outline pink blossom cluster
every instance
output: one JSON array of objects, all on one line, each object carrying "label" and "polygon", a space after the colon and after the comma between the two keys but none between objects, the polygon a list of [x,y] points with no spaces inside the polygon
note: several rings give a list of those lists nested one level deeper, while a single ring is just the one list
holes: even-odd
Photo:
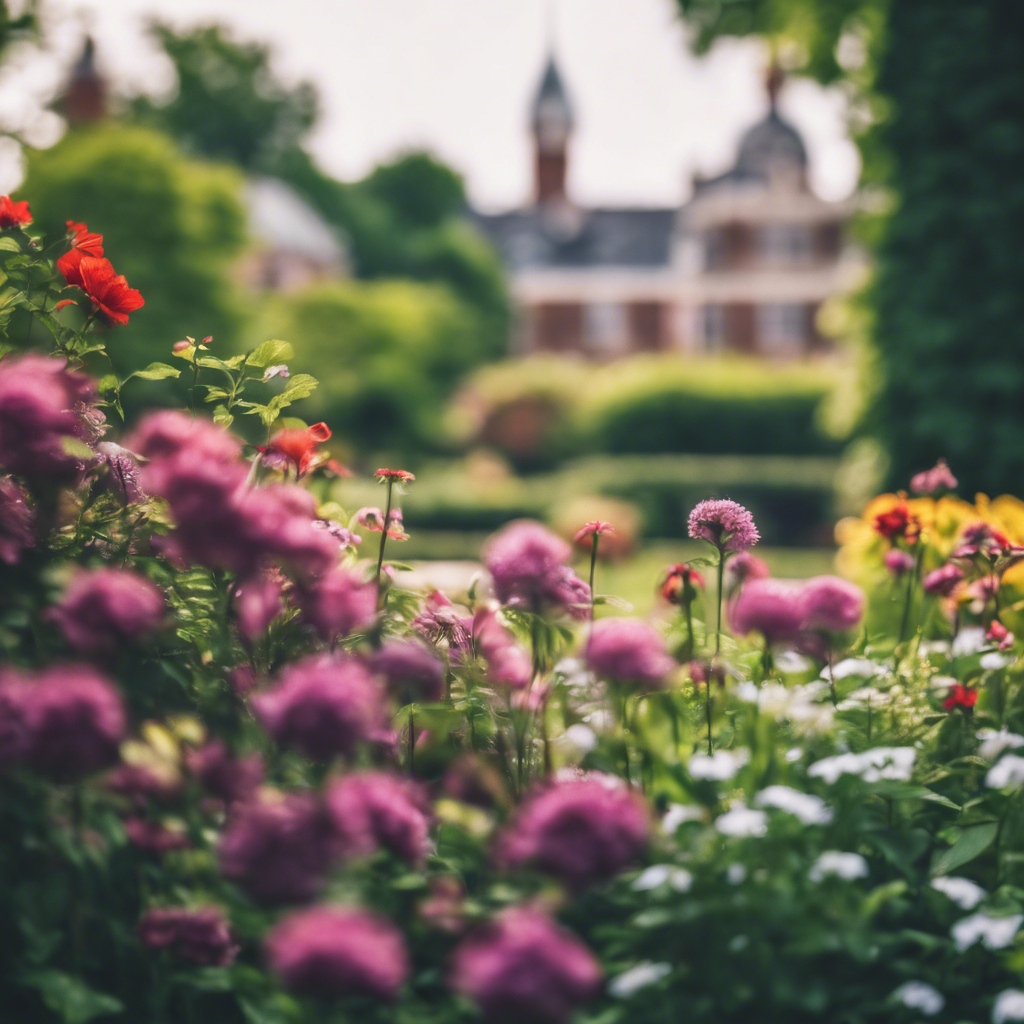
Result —
[{"label": "pink blossom cluster", "polygon": [[865,599],[862,589],[836,576],[820,576],[799,583],[771,578],[753,579],[740,589],[729,605],[729,620],[732,630],[741,636],[757,631],[771,643],[793,643],[808,635],[831,635],[845,632],[857,627],[863,615]]},{"label": "pink blossom cluster", "polygon": [[691,511],[688,522],[689,536],[694,539],[703,539],[711,543],[721,551],[741,552],[757,544],[760,539],[760,535],[748,510],[736,502],[728,499],[710,499],[701,502]]},{"label": "pink blossom cluster", "polygon": [[594,672],[618,684],[646,687],[659,687],[678,666],[666,650],[663,637],[653,626],[638,619],[609,618],[597,621],[594,625],[586,651],[587,662]]}]

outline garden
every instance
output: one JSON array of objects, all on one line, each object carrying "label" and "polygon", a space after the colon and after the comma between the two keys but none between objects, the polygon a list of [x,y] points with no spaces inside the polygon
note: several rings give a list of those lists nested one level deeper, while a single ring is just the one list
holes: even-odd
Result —
[{"label": "garden", "polygon": [[[331,426],[298,417],[317,381],[291,369],[292,346],[273,340],[234,354],[212,336],[169,343],[162,359],[126,376],[111,370],[106,348],[146,301],[105,255],[100,225],[72,221],[56,236],[36,232],[28,202],[0,199],[0,257],[7,314],[33,326],[0,360],[0,918],[0,981],[7,1020],[285,1024],[355,1021],[615,1024],[620,1021],[1012,1021],[1024,1019],[1024,669],[1024,504],[1014,497],[958,497],[957,464],[928,466],[839,525],[838,575],[778,578],[759,556],[759,521],[737,500],[703,497],[686,510],[687,551],[641,581],[651,600],[637,613],[608,587],[618,535],[608,520],[578,520],[569,540],[533,519],[503,523],[483,543],[480,571],[458,592],[408,589],[402,548],[418,530],[409,498],[431,481],[398,465],[373,472],[376,499],[330,451]],[[126,426],[123,408],[169,380],[181,387],[182,407],[148,410]]]}]

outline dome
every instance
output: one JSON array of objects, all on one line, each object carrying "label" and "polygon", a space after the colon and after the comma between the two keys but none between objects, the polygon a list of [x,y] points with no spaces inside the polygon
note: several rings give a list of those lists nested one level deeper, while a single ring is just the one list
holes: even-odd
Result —
[{"label": "dome", "polygon": [[805,168],[808,160],[805,146],[798,130],[779,116],[773,108],[766,117],[748,130],[742,138],[734,171],[746,176],[770,177],[772,169],[781,164],[788,164],[799,169]]}]

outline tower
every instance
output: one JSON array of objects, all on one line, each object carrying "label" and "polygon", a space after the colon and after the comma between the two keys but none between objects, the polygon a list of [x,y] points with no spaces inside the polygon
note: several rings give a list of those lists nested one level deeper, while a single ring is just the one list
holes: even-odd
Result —
[{"label": "tower", "polygon": [[567,198],[566,186],[568,145],[574,125],[574,114],[553,55],[549,57],[538,91],[533,102],[531,122],[535,145],[535,196],[538,204],[556,203]]},{"label": "tower", "polygon": [[82,53],[74,66],[63,95],[56,103],[56,107],[72,127],[95,122],[102,120],[107,115],[107,86],[105,80],[99,73],[95,64],[95,46],[91,37],[87,36],[84,43]]}]

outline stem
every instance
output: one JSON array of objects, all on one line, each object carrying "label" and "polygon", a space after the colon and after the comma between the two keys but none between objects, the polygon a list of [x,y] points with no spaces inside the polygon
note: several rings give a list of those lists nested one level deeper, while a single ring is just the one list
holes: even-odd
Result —
[{"label": "stem", "polygon": [[717,659],[720,653],[720,649],[722,626],[723,587],[725,556],[724,550],[719,548],[719,559],[717,569],[717,620],[715,650],[715,658]]},{"label": "stem", "polygon": [[379,589],[386,542],[388,525],[392,503],[393,478],[387,477],[387,484],[386,507],[384,513],[384,519],[379,549],[378,561],[376,571],[376,582]]},{"label": "stem", "polygon": [[838,705],[833,670],[833,666],[834,654],[830,646],[827,663],[831,698],[834,706]]},{"label": "stem", "polygon": [[897,645],[902,645],[905,639],[910,613],[915,584],[919,573],[922,554],[922,546],[919,539],[916,543],[914,569],[908,576],[908,580]]},{"label": "stem", "polygon": [[706,708],[708,756],[712,755],[713,751],[712,738],[712,707],[711,694],[712,672],[708,670],[706,682]]},{"label": "stem", "polygon": [[414,756],[416,736],[415,735],[415,728],[414,713],[410,705],[408,725],[408,770],[411,776],[414,772]]},{"label": "stem", "polygon": [[592,536],[592,546],[590,562],[589,579],[589,583],[591,598],[591,613],[590,618],[592,623],[594,618],[594,591],[595,571],[599,539],[599,535],[595,532]]},{"label": "stem", "polygon": [[692,605],[691,601],[684,600],[685,614],[685,619],[687,631],[687,639],[684,649],[686,658],[692,657],[695,649],[695,641],[693,628]]}]

